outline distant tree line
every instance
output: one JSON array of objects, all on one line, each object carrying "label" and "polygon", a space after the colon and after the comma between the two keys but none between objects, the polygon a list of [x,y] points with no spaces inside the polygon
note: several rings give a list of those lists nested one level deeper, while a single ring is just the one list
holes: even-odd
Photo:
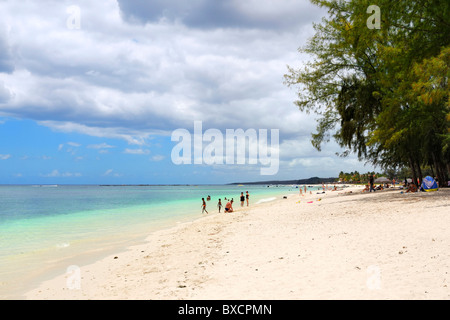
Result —
[{"label": "distant tree line", "polygon": [[[380,177],[385,177],[392,181],[395,179],[396,183],[404,183],[405,179],[412,179],[413,176],[409,167],[403,167],[401,168],[387,168],[383,173],[375,172],[360,173],[357,171],[353,171],[349,173],[341,171],[338,176],[337,181],[349,183],[367,183],[369,180],[369,176],[373,175],[375,180]],[[436,177],[434,173],[430,167],[424,167],[423,172],[424,176],[429,176]]]},{"label": "distant tree line", "polygon": [[369,180],[369,176],[373,174],[375,179],[379,177],[383,176],[383,174],[372,172],[364,173],[360,173],[357,171],[353,171],[349,173],[341,171],[339,174],[339,180],[337,181],[348,183],[367,183]]}]

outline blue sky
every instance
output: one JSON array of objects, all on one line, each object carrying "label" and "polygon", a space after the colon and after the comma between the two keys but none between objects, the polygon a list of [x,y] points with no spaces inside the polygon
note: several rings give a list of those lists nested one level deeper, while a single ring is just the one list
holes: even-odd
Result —
[{"label": "blue sky", "polygon": [[[295,91],[283,85],[283,76],[287,71],[287,65],[298,67],[310,58],[299,54],[297,50],[313,35],[312,23],[320,21],[325,12],[306,1],[281,0],[215,1],[198,0],[194,1],[166,0],[140,1],[136,0],[78,1],[31,0],[21,1],[0,1],[1,20],[0,25],[0,184],[125,184],[218,183],[335,176],[341,171],[370,171],[354,156],[339,158],[335,153],[342,151],[335,143],[329,142],[320,153],[311,146],[310,137],[315,128],[314,116],[300,113],[293,102],[296,98]],[[175,165],[171,159],[171,152],[176,143],[171,140],[171,133],[178,128],[192,129],[195,121],[201,121],[205,129],[212,128],[224,133],[226,129],[278,129],[280,134],[279,169],[275,176],[260,176],[260,165]]]}]

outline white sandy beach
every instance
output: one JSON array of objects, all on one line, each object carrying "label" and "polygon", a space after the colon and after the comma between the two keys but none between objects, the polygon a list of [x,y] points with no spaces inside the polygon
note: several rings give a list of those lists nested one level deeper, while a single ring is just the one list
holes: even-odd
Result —
[{"label": "white sandy beach", "polygon": [[284,299],[450,299],[450,188],[429,193],[401,194],[399,190],[379,191],[371,194],[363,193],[356,187],[342,191],[328,191],[324,194],[292,195],[287,198],[242,208],[236,203],[234,214],[212,213],[201,219],[149,235],[146,243],[115,254],[90,265],[82,266],[79,272],[65,273],[54,279],[45,282],[24,296],[28,299]]}]

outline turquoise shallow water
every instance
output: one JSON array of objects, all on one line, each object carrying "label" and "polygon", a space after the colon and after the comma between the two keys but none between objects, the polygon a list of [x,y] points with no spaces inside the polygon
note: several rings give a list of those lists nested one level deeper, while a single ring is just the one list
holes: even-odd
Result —
[{"label": "turquoise shallow water", "polygon": [[239,193],[249,191],[251,205],[274,197],[280,197],[285,194],[298,192],[297,188],[290,186],[270,187],[262,186],[81,186],[58,185],[60,186],[0,186],[0,298],[17,297],[23,290],[28,289],[38,280],[55,272],[62,273],[61,267],[86,262],[132,244],[139,243],[151,232],[201,217],[201,199],[211,195],[211,201],[207,201],[207,210],[211,213],[217,213],[217,202],[219,197],[226,204],[224,197],[235,199],[235,207],[239,207]]}]

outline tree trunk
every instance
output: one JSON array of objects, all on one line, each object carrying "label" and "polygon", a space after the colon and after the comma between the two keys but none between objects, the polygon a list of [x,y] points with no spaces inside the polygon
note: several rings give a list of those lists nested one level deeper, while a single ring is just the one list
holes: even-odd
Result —
[{"label": "tree trunk", "polygon": [[432,156],[434,164],[436,168],[437,176],[439,183],[439,187],[445,187],[447,183],[446,175],[441,164],[443,162],[437,161],[439,160],[433,152],[432,155]]},{"label": "tree trunk", "polygon": [[430,163],[430,167],[432,172],[433,177],[435,177],[436,176],[433,164]]},{"label": "tree trunk", "polygon": [[450,176],[450,163],[447,163],[447,172],[449,178]]},{"label": "tree trunk", "polygon": [[417,185],[418,187],[422,184],[423,176],[422,178],[422,173],[419,162],[416,160],[415,164],[416,164],[418,175],[419,180]]},{"label": "tree trunk", "polygon": [[441,161],[439,162],[440,170],[442,176],[441,180],[442,182],[441,186],[443,187],[447,187],[448,185],[447,181],[448,181],[449,176],[446,171],[446,167],[444,161]]},{"label": "tree trunk", "polygon": [[417,177],[414,163],[413,159],[411,155],[409,155],[410,169],[411,167],[412,175],[413,175],[412,180],[413,180],[412,183],[416,185],[417,185]]}]

